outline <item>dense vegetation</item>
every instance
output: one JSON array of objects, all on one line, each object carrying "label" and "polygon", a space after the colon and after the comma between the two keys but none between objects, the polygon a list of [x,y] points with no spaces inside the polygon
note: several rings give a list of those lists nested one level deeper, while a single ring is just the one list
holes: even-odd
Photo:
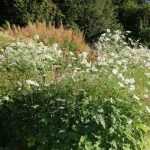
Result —
[{"label": "dense vegetation", "polygon": [[106,31],[107,28],[112,29],[123,29],[132,31],[132,37],[138,38],[143,42],[149,46],[150,34],[150,28],[149,30],[150,22],[150,7],[149,3],[144,0],[85,0],[31,0],[33,1],[27,0],[12,0],[11,2],[8,0],[1,0],[0,24],[5,24],[6,20],[13,24],[25,25],[29,22],[41,21],[43,20],[47,22],[51,22],[53,24],[58,27],[63,23],[66,27],[70,27],[79,30],[83,31],[88,41],[94,41],[101,34]]},{"label": "dense vegetation", "polygon": [[[7,35],[1,34],[3,42],[8,44],[1,47],[0,64],[0,74],[1,78],[0,83],[0,148],[2,149],[15,150],[19,149],[26,150],[31,149],[47,150],[51,149],[58,150],[68,150],[72,149],[77,150],[97,150],[101,149],[106,150],[143,150],[149,141],[149,139],[145,139],[149,131],[150,107],[149,101],[150,95],[150,51],[142,46],[136,47],[137,44],[130,39],[132,44],[132,48],[125,42],[125,38],[119,30],[112,34],[108,29],[106,34],[102,34],[101,38],[95,44],[95,52],[88,50],[78,51],[78,47],[73,46],[72,40],[66,43],[62,43],[42,42],[41,36],[35,35],[32,40],[26,39],[26,37],[22,40],[18,41],[19,33],[17,39],[12,39]],[[70,32],[66,30],[63,35]],[[54,33],[62,31],[58,30]]]},{"label": "dense vegetation", "polygon": [[148,1],[142,0],[31,0],[1,0],[0,5],[0,76],[0,150],[150,150],[150,49],[146,46],[150,46],[150,5]]},{"label": "dense vegetation", "polygon": [[[125,30],[127,30],[132,31],[131,35],[133,37],[140,38],[138,39],[149,46],[150,46],[150,5],[148,1],[147,0],[147,4],[145,0],[126,0],[122,1],[116,1],[116,3],[118,6],[118,16],[119,20],[123,26]],[[115,0],[114,1],[115,3]]]}]

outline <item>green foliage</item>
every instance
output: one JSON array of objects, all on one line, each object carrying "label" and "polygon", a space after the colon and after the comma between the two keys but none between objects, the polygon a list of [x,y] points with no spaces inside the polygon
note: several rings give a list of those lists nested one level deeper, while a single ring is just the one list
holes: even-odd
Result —
[{"label": "green foliage", "polygon": [[140,33],[141,41],[146,45],[149,47],[150,47],[150,27],[146,27],[148,28],[143,28]]},{"label": "green foliage", "polygon": [[79,0],[65,0],[61,1],[57,0],[54,0],[54,4],[55,2],[56,4],[61,11],[64,16],[64,17],[61,21],[65,24],[70,27],[77,27],[82,31],[85,33],[86,39],[90,41],[94,40],[103,32],[108,28],[112,28],[111,29],[116,27],[116,23],[114,11],[114,6],[110,0],[83,0],[85,1]]},{"label": "green foliage", "polygon": [[[65,81],[50,85],[49,87],[44,87],[40,89],[33,87],[31,91],[26,92],[23,90],[8,97],[10,98],[2,97],[0,99],[4,103],[0,105],[0,121],[1,119],[0,128],[0,146],[10,149],[16,149],[20,146],[26,149],[37,149],[41,150],[56,149],[71,150],[69,149],[94,150],[103,149],[105,150],[110,149],[114,150],[119,149],[126,150],[127,148],[133,150],[142,149],[142,145],[143,133],[146,132],[146,126],[142,123],[143,112],[138,109],[142,110],[142,106],[135,100],[129,96],[120,97],[119,91],[113,88],[110,83],[104,82],[101,85],[98,79],[94,82],[90,82],[89,77],[87,78],[82,78],[82,76],[78,82],[75,82],[69,78]],[[105,95],[108,88],[109,90],[109,95]]]},{"label": "green foliage", "polygon": [[33,1],[27,0],[12,0],[11,2],[8,0],[2,0],[1,3],[1,7],[2,9],[0,23],[5,23],[6,20],[10,22],[12,24],[16,24],[25,25],[29,22],[42,21],[48,21],[53,20],[53,18],[52,14],[55,15],[55,8],[52,2],[47,0],[31,0]]},{"label": "green foliage", "polygon": [[45,46],[39,39],[36,41],[17,41],[2,49],[0,56],[0,134],[0,149],[14,150],[19,149],[31,150],[35,149],[40,150],[71,150],[111,150],[143,150],[145,134],[149,131],[150,106],[142,101],[149,103],[150,85],[149,83],[150,75],[149,65],[150,51],[142,46],[138,47],[131,39],[132,47],[129,47],[120,31],[116,31],[113,33],[107,29],[107,33],[103,33],[96,45],[97,60],[91,62],[89,58],[91,52],[85,51],[78,54],[74,52],[76,45],[66,40],[63,47],[56,43]]},{"label": "green foliage", "polygon": [[148,46],[150,47],[150,4],[146,4],[148,5],[144,5],[142,9],[140,10],[141,14],[142,18],[141,16],[142,19],[140,21],[140,30],[139,37],[140,37],[142,42]]},{"label": "green foliage", "polygon": [[79,29],[85,33],[86,39],[90,41],[94,40],[103,32],[108,28],[112,28],[111,29],[116,27],[116,23],[114,10],[114,6],[110,0],[84,0],[86,1],[78,0],[60,0],[54,0],[50,1],[46,0],[42,1],[34,0],[33,1],[27,0],[14,0],[10,2],[8,1],[2,0],[1,4],[3,9],[0,21],[1,24],[5,22],[6,20],[10,22],[11,24],[15,24],[26,25],[28,22],[43,21],[49,22],[50,21],[57,26],[61,25],[62,23],[68,27],[71,27],[75,29]]},{"label": "green foliage", "polygon": [[78,29],[84,32],[87,41],[92,42],[96,40],[100,35],[108,29],[118,29],[118,28],[132,31],[131,37],[136,39],[140,39],[143,43],[149,46],[149,37],[144,37],[146,32],[146,34],[150,34],[147,29],[150,25],[150,4],[145,2],[145,0],[31,0],[1,0],[0,21],[0,25],[5,24],[7,20],[12,24],[26,25],[28,22],[32,22],[41,21],[50,22],[58,27],[63,23],[66,27],[70,27],[74,29]]},{"label": "green foliage", "polygon": [[74,52],[78,49],[78,48],[77,44],[72,41],[64,40],[64,42],[61,47],[62,47],[62,49],[68,50]]},{"label": "green foliage", "polygon": [[147,36],[149,33],[148,29],[150,25],[150,4],[145,2],[144,0],[126,0],[117,2],[114,0],[114,2],[117,6],[118,4],[118,18],[120,22],[123,26],[125,30],[127,30],[132,31],[131,36],[132,37],[136,39],[138,39],[145,44],[149,46],[150,40],[150,38]]}]

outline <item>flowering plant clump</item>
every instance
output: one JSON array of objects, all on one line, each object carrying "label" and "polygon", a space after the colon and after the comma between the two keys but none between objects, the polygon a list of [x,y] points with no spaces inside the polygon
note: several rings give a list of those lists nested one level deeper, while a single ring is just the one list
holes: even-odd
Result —
[{"label": "flowering plant clump", "polygon": [[[18,41],[10,44],[0,52],[0,113],[0,120],[4,123],[0,129],[0,141],[4,141],[5,148],[9,148],[13,145],[16,150],[18,139],[25,149],[60,149],[64,148],[64,150],[77,149],[100,150],[98,149],[125,150],[142,150],[144,143],[144,136],[149,130],[148,122],[150,115],[150,107],[149,103],[150,97],[150,50],[140,45],[135,44],[131,40],[132,48],[125,42],[125,38],[119,30],[112,34],[109,29],[106,34],[103,34],[95,45],[95,57],[93,61],[90,58],[91,51],[85,51],[78,53],[61,48],[59,44],[55,43],[48,47],[35,39],[30,41]],[[9,132],[10,137],[2,138]],[[5,129],[5,124],[9,125],[8,129]],[[8,117],[3,117],[5,112]],[[9,144],[7,141],[11,141]]]},{"label": "flowering plant clump", "polygon": [[[8,46],[1,52],[0,59],[0,73],[2,77],[1,83],[2,81],[3,86],[5,85],[4,83],[14,86],[14,85],[19,87],[18,89],[20,89],[19,85],[21,87],[25,86],[21,84],[34,85],[38,85],[39,83],[38,82],[42,83],[49,74],[49,77],[53,73],[51,73],[53,66],[58,64],[61,63],[62,57],[63,57],[62,50],[60,50],[60,47],[56,43],[51,46],[52,47],[45,46],[42,42],[38,43],[35,41],[30,41],[26,42],[22,41],[18,41],[14,43],[12,43]],[[32,84],[32,82],[28,82],[31,80],[35,80],[36,84]],[[6,86],[10,87],[7,85],[6,85]]]},{"label": "flowering plant clump", "polygon": [[[145,96],[150,99],[150,94],[149,96],[150,90],[150,79],[149,75],[150,71],[150,50],[147,48],[137,43],[135,43],[130,39],[129,39],[133,47],[129,47],[129,45],[125,40],[125,36],[120,33],[122,32],[116,31],[113,35],[108,29],[107,33],[102,35],[99,40],[95,45],[100,58],[98,58],[97,65],[100,66],[106,66],[106,71],[110,70],[110,75],[108,76],[115,76],[121,88],[123,88],[127,87],[130,92],[136,93],[141,97]],[[102,62],[101,55],[102,52],[104,52],[107,57],[106,56]]]}]

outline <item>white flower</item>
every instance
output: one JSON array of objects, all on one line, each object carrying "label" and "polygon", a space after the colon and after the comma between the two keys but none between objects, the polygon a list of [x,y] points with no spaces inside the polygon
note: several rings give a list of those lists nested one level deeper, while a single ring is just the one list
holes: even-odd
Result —
[{"label": "white flower", "polygon": [[73,70],[76,71],[80,71],[82,69],[78,67],[77,67]]},{"label": "white flower", "polygon": [[30,80],[26,80],[26,82],[28,85],[32,85],[38,87],[39,87],[39,85],[36,81]]},{"label": "white flower", "polygon": [[88,63],[87,59],[83,59],[81,62],[81,64],[85,64],[84,65],[88,64]]},{"label": "white flower", "polygon": [[77,58],[76,57],[72,57],[72,60],[77,60]]},{"label": "white flower", "polygon": [[150,109],[149,106],[146,106],[146,110],[149,114],[150,113]]},{"label": "white flower", "polygon": [[37,109],[39,106],[40,105],[33,105],[32,108]]},{"label": "white flower", "polygon": [[127,86],[130,82],[130,80],[129,79],[125,79],[124,81]]},{"label": "white flower", "polygon": [[97,72],[99,70],[94,66],[93,65],[91,69],[93,72]]},{"label": "white flower", "polygon": [[119,73],[117,77],[123,81],[124,81],[124,75],[123,77],[122,73]]},{"label": "white flower", "polygon": [[112,72],[115,76],[118,72],[118,70],[117,69],[113,69]]},{"label": "white flower", "polygon": [[52,45],[52,49],[56,52],[57,52],[59,45],[56,43],[55,43]]},{"label": "white flower", "polygon": [[134,84],[135,82],[135,80],[136,79],[132,78],[128,81],[130,81],[130,84]]},{"label": "white flower", "polygon": [[58,58],[59,57],[63,56],[62,55],[62,50],[56,50]]},{"label": "white flower", "polygon": [[132,32],[128,30],[127,32],[126,30],[126,33],[130,33]]},{"label": "white flower", "polygon": [[112,52],[111,51],[111,56],[114,57],[115,57],[116,54]]},{"label": "white flower", "polygon": [[138,96],[134,95],[133,94],[133,98],[137,100],[141,100],[140,99]]},{"label": "white flower", "polygon": [[130,91],[134,91],[135,90],[135,86],[133,85],[132,84],[129,88]]},{"label": "white flower", "polygon": [[130,119],[128,120],[128,124],[132,124],[133,121]]},{"label": "white flower", "polygon": [[87,58],[88,54],[87,52],[82,52],[82,54],[83,58]]},{"label": "white flower", "polygon": [[53,59],[51,55],[46,55],[45,58],[50,60],[52,61],[56,60],[54,58]]},{"label": "white flower", "polygon": [[4,96],[3,99],[3,100],[8,101],[9,101],[9,97],[8,96]]},{"label": "white flower", "polygon": [[70,51],[69,54],[72,56],[74,56],[74,53]]},{"label": "white flower", "polygon": [[68,64],[68,67],[71,68],[72,66],[72,64]]},{"label": "white flower", "polygon": [[40,38],[38,34],[35,34],[33,38],[35,40],[39,40],[39,38]]},{"label": "white flower", "polygon": [[2,55],[0,55],[0,61],[4,59],[5,57]]},{"label": "white flower", "polygon": [[85,65],[88,69],[89,68],[91,67],[91,63],[86,60],[88,59],[83,59],[81,62],[81,64]]},{"label": "white flower", "polygon": [[1,100],[0,98],[0,104],[4,103],[3,102],[3,101],[7,101],[12,102],[13,100],[9,98],[11,97],[8,96],[4,96],[4,98],[3,96]]},{"label": "white flower", "polygon": [[126,85],[130,84],[131,84],[131,85],[135,83],[135,82],[134,78],[130,78],[132,79],[125,79],[125,84],[128,84]]},{"label": "white flower", "polygon": [[120,81],[119,83],[118,81],[119,86],[123,88],[124,87],[126,86],[122,83]]},{"label": "white flower", "polygon": [[108,34],[109,33],[112,31],[109,29],[106,30]]}]

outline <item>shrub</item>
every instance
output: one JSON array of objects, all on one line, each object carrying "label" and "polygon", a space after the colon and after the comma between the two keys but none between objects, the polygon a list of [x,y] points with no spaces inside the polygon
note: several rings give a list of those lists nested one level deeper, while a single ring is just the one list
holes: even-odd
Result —
[{"label": "shrub", "polygon": [[150,39],[149,41],[150,37],[150,28],[148,27],[143,29],[142,29],[140,33],[141,41],[146,45],[149,47],[150,47]]},{"label": "shrub", "polygon": [[103,32],[108,28],[112,28],[117,27],[117,25],[115,17],[114,6],[112,2],[113,1],[107,0],[89,0],[85,1],[77,0],[62,0],[64,1],[56,0],[43,0],[41,1],[35,0],[29,1],[31,0],[14,0],[10,2],[7,0],[2,0],[1,4],[2,8],[1,16],[0,20],[0,24],[4,24],[6,20],[7,21],[8,21],[12,24],[27,25],[28,22],[32,22],[41,21],[50,22],[56,26],[57,27],[58,27],[63,23],[65,26],[70,27],[76,29],[80,29],[85,34],[86,38],[86,39],[90,41],[95,39]]},{"label": "shrub", "polygon": [[49,21],[53,19],[53,16],[51,15],[55,15],[55,7],[51,1],[45,0],[40,1],[36,0],[31,0],[33,1],[27,0],[12,0],[11,2],[8,0],[2,0],[1,3],[1,8],[2,8],[1,12],[1,16],[2,16],[0,20],[0,24],[5,23],[5,21],[9,21],[12,24],[26,25],[28,22],[43,21]]},{"label": "shrub", "polygon": [[61,11],[64,16],[65,17],[61,20],[65,25],[73,27],[78,28],[82,31],[83,31],[85,35],[87,40],[91,41],[95,40],[98,36],[108,28],[114,28],[114,26],[116,27],[115,15],[114,11],[114,7],[111,1],[109,0],[88,0],[84,1],[78,0],[54,0],[54,2],[58,7]]},{"label": "shrub", "polygon": [[132,32],[130,35],[132,38],[142,40],[140,41],[149,46],[149,38],[144,34],[146,31],[148,35],[148,29],[150,25],[149,19],[150,17],[150,4],[147,2],[143,0],[133,0],[117,1],[113,0],[116,5],[118,5],[118,9],[117,10],[118,14],[118,18],[120,22],[123,26],[125,30],[133,31]]},{"label": "shrub", "polygon": [[[112,34],[109,29],[107,34],[103,34],[96,45],[97,49],[95,51],[97,56],[93,62],[89,58],[90,52],[75,53],[72,51],[61,49],[60,45],[56,43],[50,46],[45,46],[41,41],[19,41],[11,44],[3,50],[0,56],[0,74],[1,78],[0,83],[0,147],[7,149],[38,149],[42,150],[53,149],[62,149],[66,150],[73,149],[87,149],[91,150],[96,149],[112,149],[114,150],[119,149],[126,150],[128,149],[139,150],[143,149],[144,139],[145,134],[149,131],[149,126],[150,111],[149,102],[149,80],[150,76],[149,71],[149,67],[150,51],[146,48],[133,43],[130,48],[124,40],[124,37],[119,30]],[[74,49],[74,45],[67,41],[64,45],[65,48]]]},{"label": "shrub", "polygon": [[[147,128],[142,121],[143,113],[142,108],[143,109],[135,99],[129,96],[121,97],[119,95],[119,91],[115,90],[114,87],[109,87],[110,83],[101,85],[98,80],[91,81],[81,77],[78,82],[68,79],[62,82],[38,89],[33,86],[32,91],[25,93],[22,91],[17,94],[7,97],[1,97],[0,113],[1,125],[0,131],[1,133],[0,137],[1,141],[0,146],[10,149],[17,149],[21,147],[25,149],[38,149],[42,150],[55,149],[62,149],[66,150],[73,149],[87,149],[91,150],[96,149],[114,149],[112,150],[121,149],[125,150],[128,149],[142,149],[142,145],[143,135]],[[109,95],[105,95],[105,93],[109,88]],[[90,79],[92,76],[88,76]]]}]

